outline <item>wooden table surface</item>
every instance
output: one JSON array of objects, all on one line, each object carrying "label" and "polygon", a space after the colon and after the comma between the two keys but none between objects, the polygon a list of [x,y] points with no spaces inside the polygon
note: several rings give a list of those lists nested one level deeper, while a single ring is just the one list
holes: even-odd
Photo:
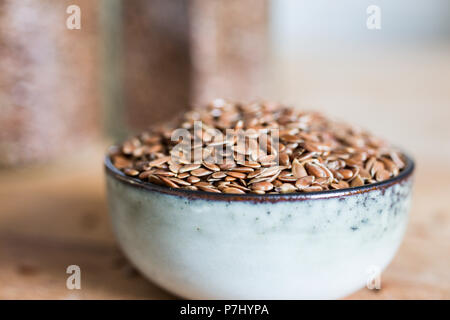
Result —
[{"label": "wooden table surface", "polygon": [[[111,232],[106,209],[101,151],[80,155],[76,160],[39,167],[0,171],[0,299],[170,299],[174,296],[146,280],[131,267],[118,250]],[[382,275],[381,290],[362,289],[348,298],[353,299],[450,299],[450,164],[443,162],[424,166],[426,159],[419,159],[410,222],[404,241],[396,257]],[[66,285],[66,267],[74,264],[81,267],[81,290],[67,290]]]}]

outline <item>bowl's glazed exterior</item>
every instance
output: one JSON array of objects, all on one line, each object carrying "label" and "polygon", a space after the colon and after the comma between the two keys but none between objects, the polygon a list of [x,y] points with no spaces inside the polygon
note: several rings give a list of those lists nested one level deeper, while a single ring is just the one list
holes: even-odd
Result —
[{"label": "bowl's glazed exterior", "polygon": [[385,182],[355,188],[314,193],[275,195],[237,195],[215,194],[167,188],[143,182],[126,176],[112,166],[108,157],[105,162],[110,215],[119,244],[132,262],[141,272],[158,285],[182,297],[198,299],[327,299],[343,297],[366,285],[370,268],[384,269],[393,257],[401,242],[407,225],[412,183],[413,162],[409,158],[407,168],[398,176]]}]

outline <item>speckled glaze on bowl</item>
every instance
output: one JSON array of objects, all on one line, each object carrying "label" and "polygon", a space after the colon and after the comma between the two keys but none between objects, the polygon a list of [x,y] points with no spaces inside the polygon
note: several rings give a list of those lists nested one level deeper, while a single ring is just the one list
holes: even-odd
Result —
[{"label": "speckled glaze on bowl", "polygon": [[402,240],[407,223],[411,196],[413,161],[408,157],[406,167],[397,177],[380,183],[348,189],[311,193],[301,193],[278,195],[265,195],[247,194],[243,195],[221,194],[174,189],[140,181],[126,176],[114,167],[107,156],[105,162],[109,210],[117,239],[125,254],[140,271],[155,283],[181,297],[197,299],[331,299],[343,297],[365,286],[369,275],[367,270],[373,266],[383,270],[392,259]]}]

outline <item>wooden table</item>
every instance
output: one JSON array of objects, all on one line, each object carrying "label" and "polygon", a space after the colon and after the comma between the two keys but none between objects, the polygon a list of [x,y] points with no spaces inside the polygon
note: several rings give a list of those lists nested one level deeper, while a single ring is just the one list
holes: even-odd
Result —
[{"label": "wooden table", "polygon": [[[0,171],[0,299],[172,299],[172,295],[146,280],[135,271],[123,257],[118,250],[109,226],[105,198],[101,150],[78,156],[76,160],[39,167]],[[420,159],[417,172],[411,219],[405,239],[396,257],[382,275],[382,289],[376,291],[363,289],[348,298],[352,299],[450,299],[450,164],[436,163],[424,167],[425,160]],[[67,290],[66,285],[66,267],[74,264],[81,267],[81,290]]]}]

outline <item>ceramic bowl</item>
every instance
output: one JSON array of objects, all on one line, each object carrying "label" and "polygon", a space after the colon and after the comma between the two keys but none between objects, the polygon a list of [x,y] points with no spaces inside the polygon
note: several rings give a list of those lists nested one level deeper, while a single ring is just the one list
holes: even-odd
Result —
[{"label": "ceramic bowl", "polygon": [[113,166],[108,156],[105,161],[109,209],[113,227],[118,241],[124,252],[135,266],[153,282],[179,296],[194,299],[331,299],[343,297],[365,286],[374,269],[383,270],[392,259],[402,240],[408,220],[414,164],[411,158],[407,158],[407,166],[397,177],[375,184],[347,189],[308,193],[258,195],[254,194],[239,195],[211,193],[168,188],[141,181],[127,176]]}]

